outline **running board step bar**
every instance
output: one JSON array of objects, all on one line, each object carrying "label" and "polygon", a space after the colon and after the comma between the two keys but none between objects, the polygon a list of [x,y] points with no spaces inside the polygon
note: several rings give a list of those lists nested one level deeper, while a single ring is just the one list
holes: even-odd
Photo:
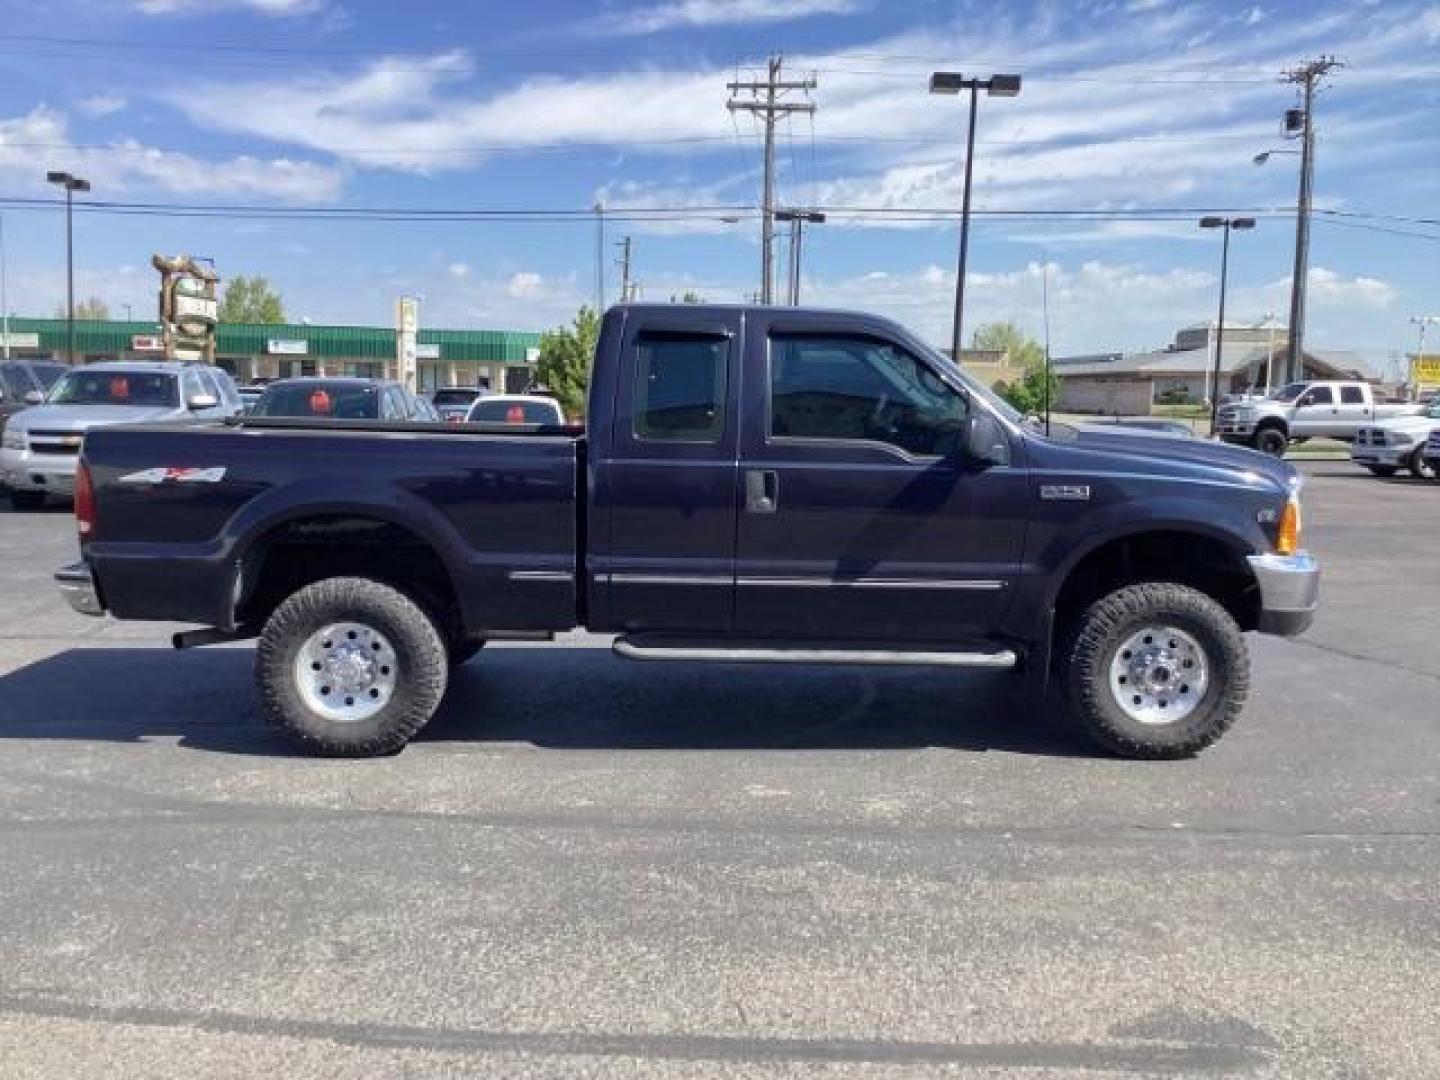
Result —
[{"label": "running board step bar", "polygon": [[650,661],[655,660],[765,663],[959,667],[1002,670],[1015,668],[1017,661],[1017,653],[1008,649],[989,652],[936,649],[911,651],[869,648],[847,648],[796,646],[759,646],[717,643],[710,644],[656,641],[639,641],[621,637],[611,646],[616,654],[627,659]]}]

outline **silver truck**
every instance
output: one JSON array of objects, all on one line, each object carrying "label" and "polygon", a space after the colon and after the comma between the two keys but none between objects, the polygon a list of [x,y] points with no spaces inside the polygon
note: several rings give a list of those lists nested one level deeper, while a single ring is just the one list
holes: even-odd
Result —
[{"label": "silver truck", "polygon": [[1436,397],[1417,415],[1394,417],[1360,429],[1352,446],[1351,459],[1377,476],[1386,477],[1392,476],[1401,469],[1406,469],[1419,479],[1436,479],[1436,469],[1426,458],[1426,444],[1432,433],[1440,431],[1440,397]]},{"label": "silver truck", "polygon": [[0,481],[9,487],[9,499],[16,510],[40,509],[48,494],[67,497],[73,493],[74,474],[86,431],[93,427],[122,423],[221,419],[239,414],[242,406],[232,380],[224,370],[203,365],[156,362],[98,363],[67,371],[53,387],[43,403],[12,416],[0,439]]},{"label": "silver truck", "polygon": [[1361,428],[1382,420],[1420,413],[1421,407],[1415,404],[1376,404],[1370,384],[1362,381],[1322,381],[1291,382],[1263,399],[1243,401],[1222,406],[1218,412],[1218,433],[1224,441],[1245,445],[1275,456],[1282,456],[1291,442],[1318,437],[1354,442]]}]

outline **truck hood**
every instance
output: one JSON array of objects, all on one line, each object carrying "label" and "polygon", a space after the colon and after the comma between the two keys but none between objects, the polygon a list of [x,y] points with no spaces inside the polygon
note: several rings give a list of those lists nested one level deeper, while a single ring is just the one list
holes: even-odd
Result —
[{"label": "truck hood", "polygon": [[10,425],[18,430],[34,430],[83,432],[92,427],[125,423],[151,422],[175,418],[181,410],[171,407],[143,407],[103,404],[77,405],[43,405],[29,408],[11,418]]},{"label": "truck hood", "polygon": [[1237,473],[1250,473],[1269,479],[1283,491],[1290,487],[1299,473],[1293,466],[1277,458],[1247,448],[1199,438],[1180,437],[1134,429],[1127,431],[1102,431],[1081,427],[1075,442],[1082,448],[1123,455],[1163,468],[1178,461],[1227,470]]},{"label": "truck hood", "polygon": [[1414,414],[1388,417],[1366,425],[1368,428],[1419,435],[1425,434],[1432,430],[1440,427],[1440,418]]}]

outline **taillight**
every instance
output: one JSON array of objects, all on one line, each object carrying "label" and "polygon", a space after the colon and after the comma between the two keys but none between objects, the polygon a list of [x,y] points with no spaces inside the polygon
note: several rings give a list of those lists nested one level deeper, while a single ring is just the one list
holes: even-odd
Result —
[{"label": "taillight", "polygon": [[93,534],[96,521],[96,511],[92,478],[87,464],[82,460],[78,466],[75,478],[73,499],[78,531],[82,540],[90,538]]}]

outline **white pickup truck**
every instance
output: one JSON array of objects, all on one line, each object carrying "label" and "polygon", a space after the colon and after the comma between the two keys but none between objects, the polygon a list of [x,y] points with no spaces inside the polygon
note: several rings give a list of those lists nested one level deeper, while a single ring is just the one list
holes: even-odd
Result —
[{"label": "white pickup truck", "polygon": [[1265,398],[1221,406],[1218,412],[1218,433],[1224,441],[1241,444],[1280,457],[1291,442],[1316,437],[1330,438],[1353,442],[1362,427],[1373,425],[1376,421],[1418,414],[1422,408],[1417,404],[1376,404],[1369,384],[1362,381],[1308,381],[1288,384]]},{"label": "white pickup truck", "polygon": [[1440,396],[1436,396],[1419,414],[1388,419],[1361,428],[1352,446],[1351,459],[1378,476],[1389,478],[1402,468],[1407,469],[1418,479],[1436,479],[1436,470],[1425,457],[1427,440],[1435,433],[1440,433]]}]

